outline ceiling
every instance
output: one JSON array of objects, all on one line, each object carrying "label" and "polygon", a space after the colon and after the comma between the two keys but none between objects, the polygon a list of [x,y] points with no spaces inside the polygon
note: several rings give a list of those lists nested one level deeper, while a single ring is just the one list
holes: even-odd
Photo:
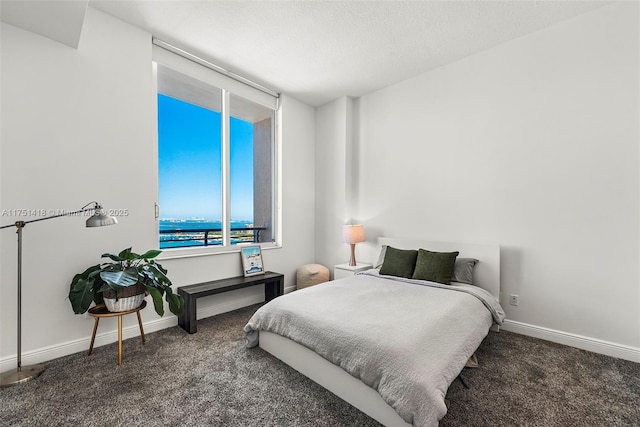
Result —
[{"label": "ceiling", "polygon": [[546,0],[536,1],[425,1],[209,1],[89,0],[88,5],[145,30],[154,36],[274,90],[285,93],[315,107],[342,96],[360,96],[460,59],[605,5],[611,2]]},{"label": "ceiling", "polygon": [[59,0],[55,1],[39,0],[24,1],[20,0],[0,0],[0,17],[2,21],[49,38],[77,49],[80,39],[88,0]]}]

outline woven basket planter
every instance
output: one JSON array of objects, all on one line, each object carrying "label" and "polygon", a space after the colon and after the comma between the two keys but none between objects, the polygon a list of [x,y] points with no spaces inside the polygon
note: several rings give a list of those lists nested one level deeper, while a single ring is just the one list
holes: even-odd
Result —
[{"label": "woven basket planter", "polygon": [[140,282],[135,285],[125,287],[119,290],[116,296],[116,292],[110,289],[104,291],[103,296],[104,302],[107,309],[112,312],[121,312],[134,309],[140,306],[145,297],[145,287]]}]

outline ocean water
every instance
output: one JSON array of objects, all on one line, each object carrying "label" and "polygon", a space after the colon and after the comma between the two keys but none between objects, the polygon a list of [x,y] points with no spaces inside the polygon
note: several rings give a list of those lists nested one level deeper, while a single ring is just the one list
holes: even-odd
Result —
[{"label": "ocean water", "polygon": [[[210,230],[208,244],[211,245],[221,245],[221,231],[222,223],[218,220],[194,219],[159,219],[160,241],[160,249],[169,248],[204,246],[204,230]],[[233,230],[249,227],[253,227],[253,222],[247,220],[231,221],[231,243],[253,242],[253,231],[250,230],[233,232]]]}]

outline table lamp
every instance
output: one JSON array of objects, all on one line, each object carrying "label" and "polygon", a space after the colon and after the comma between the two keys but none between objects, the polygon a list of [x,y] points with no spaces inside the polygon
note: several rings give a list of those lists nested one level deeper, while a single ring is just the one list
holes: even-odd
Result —
[{"label": "table lamp", "polygon": [[355,249],[356,244],[362,242],[366,241],[363,225],[343,225],[343,238],[344,242],[350,244],[351,248],[351,258],[350,256],[349,266],[356,266]]}]

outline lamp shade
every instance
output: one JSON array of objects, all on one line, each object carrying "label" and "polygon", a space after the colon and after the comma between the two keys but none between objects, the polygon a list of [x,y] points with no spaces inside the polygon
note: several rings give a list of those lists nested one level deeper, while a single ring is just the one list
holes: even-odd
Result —
[{"label": "lamp shade", "polygon": [[94,214],[87,219],[86,223],[86,227],[97,227],[106,226],[110,225],[117,224],[117,220],[115,217],[107,215],[104,210],[100,205],[96,203],[94,210],[95,210]]},{"label": "lamp shade", "polygon": [[363,225],[344,225],[343,230],[343,238],[344,242],[350,244],[354,244],[366,241],[366,238]]}]

